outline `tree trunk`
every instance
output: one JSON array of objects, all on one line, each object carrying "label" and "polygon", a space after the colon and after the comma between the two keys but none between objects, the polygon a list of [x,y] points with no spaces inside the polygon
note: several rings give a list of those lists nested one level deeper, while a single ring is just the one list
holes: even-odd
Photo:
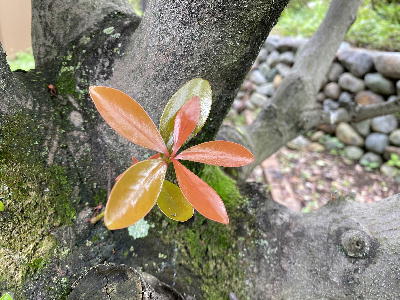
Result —
[{"label": "tree trunk", "polygon": [[[119,137],[100,119],[87,95],[88,85],[109,85],[123,90],[140,102],[155,120],[159,118],[166,101],[183,83],[194,77],[202,77],[210,81],[214,92],[212,112],[203,132],[195,142],[213,139],[238,88],[262,44],[287,1],[245,0],[239,2],[194,0],[184,2],[153,0],[148,2],[145,16],[141,21],[123,1],[67,1],[33,0],[33,45],[38,69],[28,72],[10,72],[0,47],[0,198],[5,207],[0,217],[0,292],[11,291],[17,299],[162,299],[279,299],[350,299],[357,298],[377,299],[383,295],[388,299],[395,299],[399,292],[398,237],[396,210],[398,197],[368,205],[338,199],[319,211],[311,214],[303,215],[291,212],[275,203],[257,185],[244,185],[238,190],[235,182],[216,168],[205,168],[200,174],[223,198],[231,220],[229,227],[208,221],[198,214],[188,222],[182,224],[171,221],[154,208],[144,222],[128,230],[108,231],[101,222],[92,225],[88,220],[96,213],[94,207],[104,202],[116,176],[128,166],[131,155],[142,158],[149,154]],[[49,83],[57,87],[57,95],[48,90]]]}]

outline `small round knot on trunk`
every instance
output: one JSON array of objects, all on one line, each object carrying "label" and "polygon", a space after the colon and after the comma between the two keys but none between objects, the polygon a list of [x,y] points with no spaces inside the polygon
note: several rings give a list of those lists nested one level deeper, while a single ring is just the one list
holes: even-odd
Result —
[{"label": "small round knot on trunk", "polygon": [[353,258],[364,258],[370,255],[371,247],[371,239],[368,234],[362,231],[353,229],[353,230],[344,231],[341,237],[341,245],[346,255]]}]

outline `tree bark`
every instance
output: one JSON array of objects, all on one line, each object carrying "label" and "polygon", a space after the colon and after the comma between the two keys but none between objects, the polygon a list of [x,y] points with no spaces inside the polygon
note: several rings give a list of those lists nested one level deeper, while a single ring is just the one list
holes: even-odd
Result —
[{"label": "tree bark", "polygon": [[[89,1],[79,1],[77,10],[70,2],[34,1],[34,50],[39,69],[28,72],[10,72],[0,47],[0,198],[5,204],[5,211],[0,213],[0,266],[0,292],[12,291],[17,299],[73,299],[80,296],[97,293],[103,297],[138,298],[135,292],[141,289],[143,299],[181,299],[182,295],[188,299],[227,299],[228,295],[242,299],[352,299],[357,297],[394,299],[399,292],[397,196],[370,206],[338,199],[318,212],[306,215],[291,212],[275,203],[257,185],[243,185],[239,194],[234,182],[216,169],[202,171],[201,176],[217,190],[225,202],[231,221],[229,227],[210,222],[198,215],[183,225],[170,221],[155,209],[146,219],[147,223],[131,230],[107,231],[102,223],[92,224],[87,220],[97,213],[94,207],[104,201],[116,175],[128,166],[131,154],[141,158],[149,154],[125,142],[109,129],[98,116],[87,96],[88,84],[104,84],[123,89],[137,99],[156,120],[170,95],[185,81],[200,76],[211,81],[215,97],[210,118],[205,131],[197,140],[211,139],[217,130],[237,90],[269,31],[277,19],[287,1],[242,1],[238,4],[226,1],[149,1],[145,16],[138,27],[138,20],[121,1],[97,1],[95,8]],[[303,80],[296,81],[287,88],[304,88]],[[48,91],[48,84],[55,84],[58,92],[55,96]],[[150,273],[162,281],[155,279],[144,273]],[[120,294],[129,291],[132,295]]]}]

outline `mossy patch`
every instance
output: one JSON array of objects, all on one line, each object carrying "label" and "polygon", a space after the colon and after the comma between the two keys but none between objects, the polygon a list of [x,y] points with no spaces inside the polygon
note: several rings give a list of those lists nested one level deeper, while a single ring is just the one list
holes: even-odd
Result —
[{"label": "mossy patch", "polygon": [[[76,97],[80,96],[79,95],[76,90],[76,86],[75,73],[74,67],[70,66],[63,66],[60,70],[56,83],[57,90],[60,95],[71,95]],[[65,64],[69,61],[67,60],[62,63]]]},{"label": "mossy patch", "polygon": [[195,217],[189,222],[182,224],[170,220],[166,221],[165,216],[160,215],[160,219],[153,223],[158,224],[168,222],[168,226],[164,229],[162,238],[165,243],[173,243],[178,249],[176,263],[185,266],[190,272],[180,285],[193,285],[193,280],[199,280],[201,284],[200,290],[202,294],[202,299],[228,299],[230,292],[234,292],[240,299],[248,299],[245,283],[245,267],[241,264],[240,251],[240,243],[244,241],[240,234],[236,221],[250,216],[245,216],[243,207],[246,203],[246,199],[242,197],[234,181],[229,177],[218,167],[206,166],[200,174],[203,180],[216,190],[221,197],[225,204],[231,221],[227,226],[208,220],[196,213]]},{"label": "mossy patch", "polygon": [[63,224],[69,224],[75,218],[75,211],[71,200],[72,188],[64,168],[55,165],[48,167],[43,162],[43,158],[47,153],[46,149],[40,149],[44,143],[40,134],[43,129],[42,125],[33,123],[34,118],[30,115],[21,114],[1,120],[0,133],[0,198],[4,205],[4,209],[0,214],[0,275],[0,286],[6,286],[12,288],[20,285],[26,276],[41,270],[53,253],[56,245],[56,240],[51,234],[52,229]]}]

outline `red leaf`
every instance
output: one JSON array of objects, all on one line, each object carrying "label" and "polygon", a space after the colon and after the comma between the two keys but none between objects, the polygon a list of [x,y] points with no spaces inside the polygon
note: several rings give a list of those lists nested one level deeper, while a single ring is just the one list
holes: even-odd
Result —
[{"label": "red leaf", "polygon": [[243,166],[249,164],[253,162],[254,158],[253,154],[246,148],[239,144],[231,142],[225,141],[212,141],[210,142],[206,142],[192,147],[182,152],[176,156],[176,159],[188,160],[213,165],[228,167],[238,167]]},{"label": "red leaf", "polygon": [[90,89],[90,95],[94,102],[97,109],[105,121],[118,133],[130,141],[138,145],[166,154],[168,153],[164,142],[157,128],[151,119],[141,105],[124,93],[116,89],[102,86],[92,86]]},{"label": "red leaf", "polygon": [[196,127],[200,116],[200,98],[194,95],[189,101],[184,104],[178,112],[175,119],[174,128],[174,143],[172,151],[172,156],[176,154],[179,149],[184,143]]},{"label": "red leaf", "polygon": [[161,190],[167,168],[166,163],[160,159],[150,159],[138,163],[132,166],[122,174],[120,179],[115,184],[110,194],[106,207],[104,220],[107,227],[112,230],[128,227],[144,217],[151,209],[155,204]]},{"label": "red leaf", "polygon": [[224,205],[218,194],[208,185],[193,173],[176,160],[172,159],[179,185],[185,197],[200,214],[211,220],[225,224],[229,224],[229,219]]}]

